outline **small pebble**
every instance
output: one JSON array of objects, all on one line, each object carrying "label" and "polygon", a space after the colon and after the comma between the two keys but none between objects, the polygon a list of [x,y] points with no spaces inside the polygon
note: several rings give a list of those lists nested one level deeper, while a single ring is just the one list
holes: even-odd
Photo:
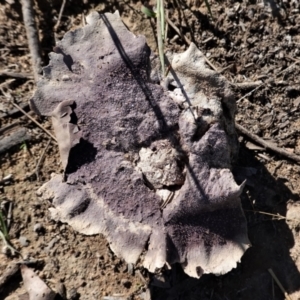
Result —
[{"label": "small pebble", "polygon": [[28,239],[24,236],[20,236],[19,239],[20,244],[24,247],[26,247],[30,244],[29,243]]},{"label": "small pebble", "polygon": [[33,228],[33,231],[37,233],[38,233],[42,232],[44,228],[42,224],[38,223],[36,223]]},{"label": "small pebble", "polygon": [[10,255],[11,251],[10,251],[9,247],[5,246],[3,246],[1,251],[2,253],[2,254],[6,255]]}]

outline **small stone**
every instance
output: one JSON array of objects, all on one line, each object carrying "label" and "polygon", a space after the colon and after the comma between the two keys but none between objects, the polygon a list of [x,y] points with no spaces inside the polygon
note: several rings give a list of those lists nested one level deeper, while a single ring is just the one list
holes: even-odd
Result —
[{"label": "small stone", "polygon": [[1,254],[7,255],[7,256],[11,254],[11,249],[10,251],[9,247],[5,246],[3,246],[1,252],[3,253]]},{"label": "small stone", "polygon": [[128,289],[131,289],[129,288],[133,285],[132,284],[129,280],[126,279],[122,279],[121,282],[124,287]]},{"label": "small stone", "polygon": [[20,244],[24,247],[26,247],[30,244],[29,243],[28,239],[24,236],[20,236],[19,239]]},{"label": "small stone", "polygon": [[42,224],[40,223],[36,223],[33,228],[33,231],[37,233],[41,233],[42,232],[44,228]]}]

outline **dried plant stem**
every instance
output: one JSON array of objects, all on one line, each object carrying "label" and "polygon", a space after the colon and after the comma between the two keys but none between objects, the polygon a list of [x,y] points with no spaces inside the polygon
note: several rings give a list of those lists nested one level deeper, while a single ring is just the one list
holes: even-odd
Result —
[{"label": "dried plant stem", "polygon": [[10,72],[4,71],[0,71],[0,77],[8,77],[24,79],[31,79],[34,77],[30,74],[22,73]]},{"label": "dried plant stem", "polygon": [[182,40],[186,42],[186,44],[190,45],[191,43],[191,41],[184,35],[182,33],[176,25],[166,16],[166,20],[169,25],[174,29],[181,38]]},{"label": "dried plant stem", "polygon": [[275,274],[271,268],[269,269],[268,270],[272,277],[275,281],[283,293],[285,297],[286,300],[292,300],[288,294],[285,290],[284,288]]},{"label": "dried plant stem", "polygon": [[63,0],[62,3],[59,14],[56,24],[54,28],[54,31],[57,32],[58,27],[59,27],[62,15],[65,7],[66,1],[67,0]]},{"label": "dried plant stem", "polygon": [[236,101],[236,103],[240,102],[240,101],[249,96],[258,89],[264,85],[263,83],[259,85],[255,88],[240,98]]},{"label": "dried plant stem", "polygon": [[18,105],[12,101],[10,102],[17,108],[27,117],[33,122],[41,129],[47,134],[55,141],[57,142],[56,138],[46,129],[38,122],[28,114]]},{"label": "dried plant stem", "polygon": [[[184,42],[186,42],[187,45],[190,45],[192,43],[190,39],[184,35],[182,33],[174,23],[167,17],[166,16],[166,20],[169,25],[175,30]],[[204,55],[205,60],[210,67],[215,71],[219,73],[222,73],[207,59]]]},{"label": "dried plant stem", "polygon": [[42,61],[40,53],[39,40],[35,22],[32,0],[21,0],[22,7],[22,11],[28,42],[31,58],[33,69],[34,77],[36,82],[38,81],[39,75],[41,71],[41,63]]},{"label": "dried plant stem", "polygon": [[37,181],[39,181],[39,176],[40,166],[44,158],[48,148],[50,146],[51,140],[50,138],[45,148],[42,153],[40,158],[39,159],[35,169],[35,173],[37,178]]},{"label": "dried plant stem", "polygon": [[298,219],[294,219],[285,217],[279,214],[274,214],[262,211],[258,211],[253,209],[254,210],[250,210],[244,209],[244,211],[255,213],[257,213],[270,216],[277,218],[279,220],[283,220],[283,219],[287,221],[292,221],[299,222],[300,224],[300,218]]},{"label": "dried plant stem", "polygon": [[163,0],[157,0],[157,35],[158,49],[161,65],[162,76],[164,77],[165,75],[165,71],[164,52],[164,43],[163,39],[164,35],[164,23],[163,25],[164,19],[164,7]]},{"label": "dried plant stem", "polygon": [[252,133],[242,126],[236,123],[235,126],[238,131],[252,140],[257,143],[261,145],[267,149],[271,150],[280,155],[287,157],[287,158],[296,161],[299,165],[300,163],[300,156],[297,155],[289,152],[270,143],[269,143],[256,135]]}]

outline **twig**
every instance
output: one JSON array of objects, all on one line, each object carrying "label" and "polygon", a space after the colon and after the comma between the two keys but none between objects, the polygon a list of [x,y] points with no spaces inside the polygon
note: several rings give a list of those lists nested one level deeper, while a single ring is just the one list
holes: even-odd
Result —
[{"label": "twig", "polygon": [[[189,39],[184,35],[182,33],[174,23],[167,17],[166,16],[166,20],[169,25],[178,33],[182,40],[186,42],[187,45],[189,45],[191,44],[191,40]],[[215,71],[219,73],[221,72],[204,56],[205,60],[210,67]]]},{"label": "twig", "polygon": [[139,269],[138,270],[137,268],[136,273],[140,278],[143,282],[145,285],[147,283],[147,279],[144,277]]},{"label": "twig", "polygon": [[252,89],[257,88],[257,87],[262,85],[264,83],[260,80],[258,81],[252,81],[248,82],[248,81],[240,83],[230,83],[237,88],[242,89]]},{"label": "twig", "polygon": [[50,138],[45,148],[42,153],[41,157],[40,157],[35,169],[35,173],[37,178],[37,181],[39,181],[39,174],[41,162],[43,161],[44,157],[49,146],[51,142],[51,140]]},{"label": "twig", "polygon": [[258,86],[243,96],[236,101],[236,103],[240,102],[240,101],[249,96],[258,89],[262,86],[264,85],[262,84]]},{"label": "twig", "polygon": [[33,8],[32,1],[33,0],[21,0],[22,10],[23,17],[28,41],[29,48],[31,56],[32,63],[34,76],[36,82],[38,81],[39,75],[41,71],[41,65],[42,59],[41,59],[38,34],[36,27]]},{"label": "twig", "polygon": [[275,274],[271,268],[268,269],[268,270],[272,277],[275,281],[283,293],[285,297],[285,299],[290,300],[292,300],[288,294],[285,290],[284,288]]},{"label": "twig", "polygon": [[277,76],[282,74],[283,73],[287,71],[294,66],[299,63],[300,63],[300,60],[297,60],[285,69],[281,71],[277,74]]},{"label": "twig", "polygon": [[185,41],[189,46],[191,43],[191,41],[184,35],[182,33],[178,28],[168,17],[169,16],[166,16],[166,20],[169,25],[176,31],[183,41]]},{"label": "twig", "polygon": [[279,214],[274,214],[266,212],[254,210],[250,210],[244,209],[244,211],[255,213],[257,213],[270,216],[275,217],[279,220],[283,220],[283,219],[287,221],[295,221],[300,222],[300,218],[299,220],[295,219],[291,219],[283,216]]},{"label": "twig", "polygon": [[67,0],[63,0],[62,3],[58,17],[56,24],[54,28],[54,31],[57,32],[58,27],[59,27],[62,15],[65,7],[66,1]]},{"label": "twig", "polygon": [[161,205],[161,209],[163,209],[171,202],[173,198],[175,193],[173,192],[171,192],[168,196],[164,203]]},{"label": "twig", "polygon": [[205,60],[210,67],[215,71],[218,73],[221,73],[221,71],[212,64],[204,54],[204,56]]},{"label": "twig", "polygon": [[31,79],[33,78],[32,74],[22,73],[9,72],[5,71],[0,71],[0,77],[8,77],[24,79]]},{"label": "twig", "polygon": [[18,105],[12,101],[11,103],[17,108],[26,116],[32,121],[41,129],[47,134],[55,141],[57,142],[56,138],[46,129],[38,122],[27,113]]},{"label": "twig", "polygon": [[235,125],[236,129],[249,138],[255,142],[261,145],[267,149],[274,151],[276,153],[286,157],[297,162],[299,165],[300,163],[300,156],[297,155],[289,152],[270,143],[269,143],[256,135],[252,133],[242,126],[236,123]]},{"label": "twig", "polygon": [[5,87],[9,85],[15,81],[15,79],[9,79],[5,81],[0,84],[0,88],[1,88]]},{"label": "twig", "polygon": [[[237,103],[244,99],[245,98],[249,96],[258,89],[264,85],[263,81],[261,84],[260,84],[255,88],[253,90],[246,94],[242,97],[236,101]],[[284,73],[297,64],[300,63],[300,60],[297,60],[285,69],[283,70],[278,73],[277,72],[277,76],[282,75],[280,74]],[[259,83],[259,82],[260,81],[256,82]]]}]

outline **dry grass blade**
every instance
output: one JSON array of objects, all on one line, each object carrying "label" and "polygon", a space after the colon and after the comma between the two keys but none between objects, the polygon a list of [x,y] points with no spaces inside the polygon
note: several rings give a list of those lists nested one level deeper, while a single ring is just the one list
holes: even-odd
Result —
[{"label": "dry grass blade", "polygon": [[287,221],[293,221],[300,222],[300,218],[298,219],[287,218],[287,217],[277,214],[274,214],[266,212],[254,210],[248,210],[244,209],[244,211],[255,213],[257,213],[265,215],[271,216],[275,218],[277,218],[277,220],[283,220],[283,219]]},{"label": "dry grass blade", "polygon": [[157,36],[158,48],[161,65],[162,76],[165,76],[165,71],[164,52],[164,43],[163,39],[164,35],[164,24],[161,22],[164,22],[164,9],[163,0],[157,0]]},{"label": "dry grass blade", "polygon": [[42,153],[40,158],[39,159],[35,169],[35,173],[37,178],[37,181],[40,181],[39,175],[40,167],[41,164],[44,159],[46,153],[49,146],[50,146],[51,140],[50,138],[45,148]]},{"label": "dry grass blade", "polygon": [[0,208],[0,240],[1,238],[3,242],[5,247],[6,247],[10,250],[13,255],[16,253],[20,254],[21,255],[14,247],[10,244],[8,231],[7,226],[5,222],[5,219],[2,213],[2,211]]},{"label": "dry grass blade", "polygon": [[24,73],[20,73],[4,71],[2,71],[4,70],[0,71],[0,77],[10,77],[24,79],[31,79],[34,77],[30,74]]},{"label": "dry grass blade", "polygon": [[283,293],[285,297],[286,300],[292,300],[288,294],[285,290],[284,288],[275,274],[271,268],[269,269],[268,270],[272,277],[275,281]]},{"label": "dry grass blade", "polygon": [[63,0],[62,3],[59,13],[59,14],[56,24],[54,28],[54,31],[57,32],[57,30],[60,24],[61,20],[62,14],[64,10],[66,2],[66,0]]},{"label": "dry grass blade", "polygon": [[7,239],[9,238],[6,224],[5,223],[4,217],[1,210],[0,211],[0,230],[4,238]]},{"label": "dry grass blade", "polygon": [[26,116],[32,121],[47,134],[55,141],[57,142],[56,138],[46,129],[38,122],[23,110],[20,106],[13,102],[10,102],[17,108]]},{"label": "dry grass blade", "polygon": [[146,15],[151,18],[156,18],[156,13],[152,10],[148,8],[143,5],[141,7],[141,11]]},{"label": "dry grass blade", "polygon": [[207,8],[211,17],[213,18],[212,11],[211,13],[211,8],[209,3],[208,0],[204,0]]}]

